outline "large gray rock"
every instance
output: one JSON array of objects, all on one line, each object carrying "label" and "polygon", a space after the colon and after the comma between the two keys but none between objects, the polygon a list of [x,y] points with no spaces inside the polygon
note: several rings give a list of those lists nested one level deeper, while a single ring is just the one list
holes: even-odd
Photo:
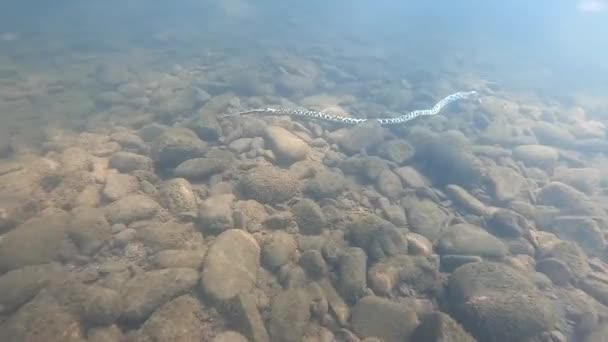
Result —
[{"label": "large gray rock", "polygon": [[354,302],[364,295],[367,288],[367,256],[362,248],[354,247],[349,247],[344,251],[339,260],[339,290],[343,297],[352,302]]},{"label": "large gray rock", "polygon": [[275,270],[294,259],[297,247],[297,244],[294,238],[291,234],[281,231],[274,231],[266,239],[262,247],[262,261],[265,267],[271,270]]},{"label": "large gray rock", "polygon": [[206,151],[207,144],[199,139],[197,135],[189,129],[183,128],[169,128],[162,131],[152,144],[152,155],[155,162],[166,167],[172,167],[186,160],[199,157]]},{"label": "large gray rock", "polygon": [[293,288],[280,292],[273,298],[271,305],[270,319],[268,323],[270,341],[301,342],[304,334],[306,325],[308,324],[311,314],[310,310],[311,298],[307,292],[300,288]]},{"label": "large gray rock", "polygon": [[198,216],[198,222],[201,230],[206,233],[217,234],[234,227],[233,210],[233,202],[235,198],[233,194],[222,194],[212,196],[204,200],[199,207]]},{"label": "large gray rock", "polygon": [[153,217],[160,210],[160,205],[152,199],[143,195],[133,194],[135,195],[129,195],[118,200],[108,205],[104,209],[108,221],[113,224],[120,223],[128,224],[134,221],[146,219]]},{"label": "large gray rock", "polygon": [[285,171],[272,167],[262,166],[253,169],[241,178],[238,184],[238,188],[243,196],[249,199],[253,199],[261,203],[274,204],[287,201],[292,198],[298,193],[299,183],[292,175]]},{"label": "large gray rock", "polygon": [[345,152],[349,154],[354,154],[366,149],[373,147],[383,141],[384,137],[384,128],[378,123],[374,121],[370,121],[358,125],[348,129],[344,135],[338,140],[338,143]]},{"label": "large gray rock", "polygon": [[355,332],[361,337],[375,337],[387,342],[394,342],[413,341],[411,337],[419,323],[417,315],[414,309],[410,306],[404,303],[397,303],[380,297],[368,296],[360,300],[355,306],[352,311],[352,325]]},{"label": "large gray rock", "polygon": [[471,224],[462,223],[454,225],[447,228],[442,234],[438,242],[438,250],[440,254],[467,255],[474,255],[478,256],[500,258],[505,256],[508,252],[507,246],[501,241],[481,228]]},{"label": "large gray rock", "polygon": [[558,151],[551,147],[542,145],[521,145],[513,149],[513,159],[522,161],[527,166],[532,167],[536,167],[547,170],[554,168],[559,156]]},{"label": "large gray rock", "polygon": [[108,172],[106,179],[106,183],[102,191],[102,193],[106,200],[112,202],[127,196],[127,195],[136,193],[139,188],[139,184],[138,180],[134,177],[130,175],[116,172]]},{"label": "large gray rock", "polygon": [[282,127],[276,126],[271,126],[266,129],[266,139],[268,140],[273,151],[280,161],[286,164],[291,164],[297,161],[304,160],[310,152],[310,148],[306,142],[297,136]]},{"label": "large gray rock", "polygon": [[147,319],[135,335],[134,342],[163,341],[203,341],[205,337],[201,328],[201,319],[203,315],[202,307],[198,300],[190,295],[183,295],[173,299],[160,307]]},{"label": "large gray rock", "polygon": [[203,291],[214,300],[224,301],[232,298],[240,293],[250,291],[253,287],[257,277],[257,273],[260,266],[260,248],[253,236],[243,230],[231,229],[220,234],[216,239],[209,249],[205,258],[201,274],[202,279],[201,284]]},{"label": "large gray rock", "polygon": [[128,322],[140,322],[144,320],[158,307],[166,303],[172,299],[185,293],[194,287],[197,283],[199,279],[199,275],[197,271],[189,268],[171,268],[173,269],[154,270],[138,274],[126,282],[120,290],[122,300],[124,308],[121,318]]},{"label": "large gray rock", "polygon": [[173,213],[178,214],[184,212],[189,212],[196,211],[198,202],[198,197],[194,192],[190,183],[185,178],[173,178],[162,183],[159,188],[158,194],[158,200],[161,205]]},{"label": "large gray rock", "polygon": [[549,299],[539,290],[529,277],[508,266],[502,264],[485,262],[467,264],[456,269],[449,278],[448,285],[449,300],[456,319],[480,341],[525,341],[552,329],[557,322],[557,309]]},{"label": "large gray rock", "polygon": [[44,264],[28,266],[10,271],[0,276],[0,314],[7,314],[11,312],[34,297],[39,291],[45,287],[52,281],[65,276],[59,264],[51,263],[53,264]]},{"label": "large gray rock", "polygon": [[186,160],[179,164],[175,169],[173,173],[176,177],[180,177],[192,180],[201,180],[209,177],[214,174],[221,173],[227,169],[230,165],[230,160],[218,158],[195,158]]},{"label": "large gray rock", "polygon": [[110,167],[114,168],[121,172],[126,173],[137,170],[153,171],[153,163],[152,159],[146,156],[130,152],[120,151],[113,154],[110,159],[109,162]]},{"label": "large gray rock", "polygon": [[423,200],[421,201],[415,201],[406,205],[406,210],[408,221],[413,232],[420,234],[433,242],[438,239],[447,224],[449,217],[437,204],[429,200]]},{"label": "large gray rock", "polygon": [[309,235],[316,235],[321,234],[327,223],[325,216],[317,203],[309,199],[304,199],[292,207],[293,215],[298,225],[299,230],[302,234]]}]

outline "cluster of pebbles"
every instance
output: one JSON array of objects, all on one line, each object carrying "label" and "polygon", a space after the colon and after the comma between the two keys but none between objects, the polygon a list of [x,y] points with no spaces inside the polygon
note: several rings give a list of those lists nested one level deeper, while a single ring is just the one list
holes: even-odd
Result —
[{"label": "cluster of pebbles", "polygon": [[[81,133],[60,132],[50,135],[40,151],[3,151],[0,161],[0,341],[309,341],[601,341],[608,333],[608,214],[608,145],[604,123],[587,119],[583,109],[521,104],[490,96],[479,106],[459,105],[460,121],[440,116],[420,119],[425,122],[389,130],[372,122],[348,128],[284,118],[234,117],[218,120],[216,113],[239,109],[240,103],[231,92],[216,96],[184,94],[204,104],[195,116],[169,123],[144,122]],[[138,102],[144,95],[124,85],[116,92],[103,92],[96,101],[110,105],[127,97]],[[263,97],[252,97],[248,104],[263,104]]]}]

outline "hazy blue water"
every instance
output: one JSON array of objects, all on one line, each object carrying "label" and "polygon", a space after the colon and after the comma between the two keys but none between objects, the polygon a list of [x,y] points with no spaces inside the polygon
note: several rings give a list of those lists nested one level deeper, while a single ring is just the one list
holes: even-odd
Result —
[{"label": "hazy blue water", "polygon": [[[245,55],[257,52],[249,50],[258,41],[265,40],[288,41],[301,40],[303,44],[332,40],[339,44],[339,38],[359,39],[366,44],[411,57],[425,59],[431,66],[435,58],[446,58],[446,47],[460,45],[463,58],[483,62],[493,67],[496,75],[486,75],[498,82],[509,82],[500,75],[525,68],[549,68],[550,79],[540,81],[534,86],[569,84],[566,88],[605,85],[608,69],[608,44],[604,43],[608,30],[608,11],[586,12],[579,10],[580,1],[473,1],[434,1],[425,3],[410,1],[332,1],[330,5],[323,1],[251,1],[244,0],[218,1],[211,0],[203,1],[183,0],[150,2],[142,1],[57,1],[49,4],[38,1],[4,2],[0,9],[0,32],[15,32],[25,39],[39,35],[89,43],[102,48],[107,44],[151,44],[145,38],[169,30],[187,33],[191,40],[189,45],[193,50],[205,48],[205,39],[197,40],[197,32],[209,40],[208,32],[214,32],[216,41],[223,41],[224,46]],[[247,42],[239,52],[238,46],[243,42]],[[4,44],[1,49],[11,48]]]}]

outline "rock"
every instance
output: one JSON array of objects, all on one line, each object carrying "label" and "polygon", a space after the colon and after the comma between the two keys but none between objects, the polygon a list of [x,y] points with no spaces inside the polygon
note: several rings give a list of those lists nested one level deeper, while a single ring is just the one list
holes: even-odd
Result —
[{"label": "rock", "polygon": [[0,277],[0,315],[10,314],[19,307],[30,300],[39,293],[39,291],[45,287],[54,280],[60,279],[65,276],[59,264],[44,264],[27,266],[7,272]]},{"label": "rock", "polygon": [[205,251],[203,250],[181,250],[167,249],[158,252],[150,258],[150,262],[158,268],[190,268],[198,270],[202,265],[204,259]]},{"label": "rock", "polygon": [[251,138],[242,138],[232,141],[228,146],[228,148],[232,151],[236,153],[243,153],[249,151],[251,147],[253,139]]},{"label": "rock", "polygon": [[274,153],[278,157],[280,162],[284,163],[289,165],[297,161],[304,160],[310,152],[310,148],[306,142],[282,127],[276,126],[271,126],[266,129],[265,135]]},{"label": "rock", "polygon": [[232,300],[230,301],[231,313],[231,318],[235,325],[239,327],[239,330],[253,342],[269,342],[269,336],[259,311],[255,296],[249,293],[241,293]]},{"label": "rock", "polygon": [[201,327],[201,318],[203,314],[199,301],[190,295],[182,295],[169,301],[157,309],[143,324],[132,341],[136,342],[159,341],[179,341],[183,342],[192,341],[204,341],[204,336]]},{"label": "rock", "polygon": [[333,313],[340,324],[345,325],[350,317],[350,308],[340,296],[328,278],[323,279],[319,280],[319,284],[322,289],[325,296],[327,300],[329,307]]},{"label": "rock", "polygon": [[128,173],[137,170],[153,171],[153,163],[152,159],[146,156],[130,152],[120,151],[113,154],[110,158],[109,162],[109,166],[123,173]]},{"label": "rock", "polygon": [[394,170],[395,174],[397,174],[401,180],[403,185],[408,188],[418,189],[427,187],[431,185],[431,183],[424,175],[420,174],[417,170],[412,167],[408,166],[404,166]]},{"label": "rock", "polygon": [[195,158],[186,160],[179,164],[173,171],[174,176],[184,178],[191,180],[203,180],[215,174],[222,173],[230,167],[231,162],[229,159],[211,158]]},{"label": "rock", "polygon": [[392,199],[396,198],[401,194],[403,190],[403,186],[399,177],[394,173],[390,170],[383,170],[377,179],[376,184],[378,191],[382,194]]},{"label": "rock", "polygon": [[437,204],[429,200],[424,200],[420,201],[416,201],[406,207],[408,222],[412,231],[421,235],[433,242],[438,239],[447,224],[449,217]]},{"label": "rock", "polygon": [[591,271],[586,255],[577,244],[569,241],[565,241],[557,240],[557,242],[541,254],[541,256],[546,258],[551,257],[556,258],[566,264],[570,271],[575,281],[586,277]]},{"label": "rock", "polygon": [[158,197],[158,201],[162,206],[170,211],[174,214],[179,214],[185,212],[192,212],[197,210],[198,198],[189,182],[183,178],[174,178],[164,182],[159,186]]},{"label": "rock", "polygon": [[419,234],[415,233],[407,233],[405,237],[406,237],[408,249],[408,253],[413,255],[430,256],[433,251],[433,247],[431,242],[425,237]]},{"label": "rock", "polygon": [[342,296],[351,302],[355,302],[364,295],[367,287],[367,276],[366,272],[367,268],[367,257],[363,249],[355,247],[349,247],[344,251],[339,260],[339,290]]},{"label": "rock", "polygon": [[561,127],[556,124],[552,124],[547,122],[537,122],[532,128],[532,130],[537,139],[541,144],[546,145],[560,147],[568,149],[572,149],[575,145],[576,138],[565,128]]},{"label": "rock", "polygon": [[587,293],[596,300],[604,305],[608,305],[608,284],[607,282],[589,277],[589,278],[582,280],[579,286],[581,289]]},{"label": "rock", "polygon": [[122,302],[119,294],[114,290],[94,285],[84,285],[75,279],[65,278],[48,288],[48,294],[52,295],[63,306],[68,308],[82,320],[97,325],[103,325],[110,324],[115,321],[120,316],[122,309]]},{"label": "rock", "polygon": [[606,135],[606,128],[605,124],[596,120],[592,120],[587,119],[583,120],[580,120],[570,125],[569,130],[576,138],[581,139],[604,139]]},{"label": "rock", "polygon": [[552,329],[557,322],[557,310],[553,303],[540,292],[530,278],[508,266],[496,263],[483,262],[465,264],[458,268],[450,275],[447,288],[451,307],[453,308],[454,316],[477,340],[486,341],[525,341]]},{"label": "rock", "polygon": [[405,227],[407,224],[407,218],[405,212],[403,208],[397,205],[389,205],[382,208],[383,213],[387,220],[394,224],[396,226],[401,227]]},{"label": "rock", "polygon": [[214,300],[224,301],[228,300],[241,293],[250,291],[253,287],[257,277],[258,268],[260,267],[260,248],[253,236],[243,231],[234,229],[230,229],[220,234],[209,248],[205,258],[201,274],[202,279],[201,284],[203,291]]},{"label": "rock", "polygon": [[198,213],[198,223],[202,231],[206,233],[218,234],[229,229],[234,228],[233,209],[233,202],[235,198],[233,194],[223,194],[221,195],[214,195],[204,200],[200,206]]},{"label": "rock", "polygon": [[69,231],[68,235],[72,243],[78,248],[79,252],[85,255],[92,255],[98,251],[110,238],[111,228],[105,217],[103,210],[96,208],[91,208],[84,207],[72,209],[69,226]]},{"label": "rock", "polygon": [[168,86],[171,92],[169,96],[156,97],[152,99],[155,103],[154,109],[159,112],[161,116],[161,120],[167,120],[193,111],[194,107],[208,99],[208,95],[203,91],[199,91],[196,87],[185,85],[185,87],[181,86],[165,85],[164,88]]},{"label": "rock", "polygon": [[597,213],[597,210],[589,198],[583,193],[563,183],[555,182],[551,182],[543,187],[540,191],[537,196],[539,204],[551,206],[561,209],[565,209],[572,213],[589,214]]},{"label": "rock", "polygon": [[450,273],[459,267],[466,264],[471,263],[480,262],[483,260],[481,257],[472,255],[452,255],[448,254],[446,255],[442,255],[440,259],[440,269],[444,272]]},{"label": "rock", "polygon": [[413,341],[417,341],[440,342],[442,341],[477,342],[461,325],[448,315],[442,312],[436,311],[424,318],[416,330],[412,338]]},{"label": "rock", "polygon": [[222,130],[216,116],[209,113],[203,107],[199,113],[199,114],[194,116],[187,124],[188,128],[189,128],[197,134],[200,139],[210,142],[218,140],[222,133]]},{"label": "rock", "polygon": [[299,265],[304,269],[309,278],[316,279],[322,278],[327,275],[328,271],[328,267],[320,251],[316,250],[307,250],[301,254],[299,261]]},{"label": "rock", "polygon": [[125,337],[122,332],[118,326],[114,324],[109,326],[99,327],[93,327],[87,331],[87,341],[92,342],[118,342],[123,341]]},{"label": "rock", "polygon": [[536,270],[546,275],[555,285],[560,286],[565,286],[570,282],[572,278],[572,274],[569,269],[567,265],[558,259],[554,258],[546,258],[537,262],[536,266]]},{"label": "rock", "polygon": [[105,199],[111,202],[115,201],[124,197],[131,194],[135,194],[139,188],[139,184],[138,180],[134,177],[130,175],[116,172],[108,172],[106,179],[106,183],[103,189],[102,193]]},{"label": "rock", "polygon": [[271,341],[300,342],[304,334],[306,325],[307,325],[311,316],[310,307],[312,300],[305,290],[298,288],[292,288],[280,292],[272,299],[270,315],[270,319],[268,322],[268,330]]},{"label": "rock", "polygon": [[343,150],[348,154],[354,154],[366,149],[370,148],[383,141],[384,137],[384,129],[378,122],[371,121],[360,124],[348,129],[344,135],[338,139],[338,143]]},{"label": "rock", "polygon": [[367,156],[365,157],[350,157],[347,159],[338,161],[337,166],[346,174],[357,175],[371,182],[376,182],[381,173],[386,170],[390,170],[388,162],[380,158],[371,156]]},{"label": "rock", "polygon": [[173,268],[168,269],[148,271],[136,275],[127,281],[120,290],[124,310],[122,314],[122,319],[128,322],[140,322],[146,319],[156,308],[185,293],[194,287],[199,279],[198,271],[188,268]]},{"label": "rock", "polygon": [[550,170],[554,168],[560,154],[553,148],[542,145],[521,145],[513,148],[513,159],[521,161],[528,167],[537,167],[546,170]]},{"label": "rock", "polygon": [[581,216],[558,216],[550,224],[549,230],[556,234],[561,239],[575,242],[590,255],[602,256],[605,251],[606,243],[604,236],[597,223],[592,218]]},{"label": "rock", "polygon": [[503,258],[508,252],[508,248],[504,243],[484,230],[480,227],[470,224],[463,223],[454,225],[449,227],[443,232],[441,237],[438,242],[438,254],[474,255],[484,257]]},{"label": "rock", "polygon": [[261,204],[256,201],[252,200],[245,200],[243,201],[237,201],[235,205],[235,214],[243,217],[242,221],[238,227],[247,227],[247,229],[254,229],[259,226],[268,218],[268,214],[265,207]]},{"label": "rock", "polygon": [[270,270],[275,270],[293,260],[295,256],[297,245],[295,240],[292,235],[282,231],[277,231],[271,233],[266,239],[262,246],[261,255],[264,266]]},{"label": "rock", "polygon": [[382,143],[378,145],[376,149],[378,155],[384,158],[392,161],[398,164],[402,164],[411,159],[415,155],[415,151],[413,147],[409,143],[404,140],[400,139],[393,139]]},{"label": "rock", "polygon": [[369,337],[375,337],[387,342],[395,342],[410,341],[415,330],[419,323],[418,318],[415,311],[406,304],[393,302],[383,298],[372,296],[367,296],[359,301],[352,310],[352,326],[357,335],[364,338]]},{"label": "rock", "polygon": [[524,217],[511,210],[503,209],[497,209],[486,223],[489,231],[499,236],[515,238],[523,235],[526,230],[530,229],[530,225]]},{"label": "rock", "polygon": [[2,235],[2,239],[0,239],[0,273],[26,266],[47,263],[60,259],[60,256],[73,254],[73,252],[69,252],[69,245],[66,239],[66,235],[69,229],[69,214],[61,211],[56,212],[49,212],[30,219],[13,229]]},{"label": "rock", "polygon": [[327,221],[319,205],[309,199],[303,199],[292,207],[292,212],[298,226],[300,233],[307,235],[317,235],[321,234],[327,223]]},{"label": "rock", "polygon": [[344,190],[346,182],[343,174],[333,171],[327,171],[323,170],[316,173],[314,177],[307,181],[304,185],[303,192],[309,196],[316,199],[329,198],[334,198]]},{"label": "rock", "polygon": [[458,205],[466,209],[473,214],[485,217],[489,216],[492,212],[492,208],[486,207],[484,203],[483,203],[463,188],[459,186],[454,184],[450,184],[445,187],[445,191],[453,202]]},{"label": "rock", "polygon": [[402,253],[406,253],[407,249],[407,243],[404,237],[399,230],[393,224],[374,215],[362,215],[347,226],[350,238],[356,246],[363,248],[367,252],[370,259],[374,261]]},{"label": "rock", "polygon": [[146,145],[141,137],[133,133],[123,131],[121,132],[117,132],[110,135],[110,139],[120,144],[120,146],[127,149],[131,149],[137,151],[146,151]]},{"label": "rock", "polygon": [[600,176],[601,178],[600,170],[595,168],[566,168],[556,170],[553,180],[559,182],[566,184],[588,195],[593,195],[600,187]]},{"label": "rock", "polygon": [[157,123],[151,123],[144,126],[139,130],[137,134],[146,142],[152,142],[162,135],[161,134],[167,130],[172,128],[169,126]]},{"label": "rock", "polygon": [[288,173],[276,168],[263,166],[257,167],[250,171],[239,180],[238,187],[243,196],[249,199],[253,199],[264,204],[274,204],[284,202],[292,198],[297,194],[299,186],[299,182]]},{"label": "rock", "polygon": [[[415,146],[416,150],[416,158],[422,158],[425,162],[425,175],[430,178],[439,185],[456,184],[465,187],[472,186],[478,183],[482,179],[485,172],[483,164],[471,151],[470,143],[464,134],[458,131],[447,131],[441,134],[437,134],[426,131],[412,133],[411,139],[416,142]],[[445,172],[445,170],[450,170],[450,172]]]},{"label": "rock", "polygon": [[58,342],[82,342],[85,338],[85,332],[81,325],[78,317],[72,313],[49,294],[39,294],[31,301],[25,304],[15,313],[2,322],[0,329],[0,341],[7,341]]},{"label": "rock", "polygon": [[397,284],[406,285],[418,293],[432,293],[440,288],[438,264],[425,257],[421,257],[404,255],[400,255],[378,262],[371,267],[368,272],[368,279],[371,287],[377,295],[390,296]]},{"label": "rock", "polygon": [[167,249],[201,250],[203,247],[203,239],[201,234],[194,229],[192,224],[182,224],[178,222],[170,222],[151,224],[137,229],[135,238],[146,246],[149,251],[156,252]]},{"label": "rock", "polygon": [[248,339],[242,335],[236,332],[232,331],[224,331],[215,336],[212,342],[248,342]]},{"label": "rock", "polygon": [[152,148],[152,155],[155,162],[166,167],[173,167],[186,160],[200,157],[206,150],[207,144],[200,140],[196,134],[190,130],[185,128],[172,128],[174,127],[163,130],[153,143]]},{"label": "rock", "polygon": [[108,221],[113,224],[118,223],[128,224],[134,221],[146,219],[153,217],[158,212],[160,208],[159,204],[147,196],[134,194],[136,195],[129,195],[118,200],[108,205],[104,209]]},{"label": "rock", "polygon": [[608,334],[608,323],[602,323],[602,324],[595,326],[592,331],[588,333],[582,341],[585,342],[602,342]]}]

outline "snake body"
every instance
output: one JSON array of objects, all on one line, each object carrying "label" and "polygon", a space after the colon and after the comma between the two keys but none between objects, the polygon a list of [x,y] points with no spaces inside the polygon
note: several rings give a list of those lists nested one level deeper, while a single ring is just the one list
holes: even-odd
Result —
[{"label": "snake body", "polygon": [[336,116],[322,112],[303,109],[273,108],[262,108],[226,115],[227,116],[233,116],[258,113],[265,113],[277,115],[285,115],[319,119],[353,125],[369,121],[376,121],[383,125],[392,125],[401,124],[412,120],[420,116],[425,116],[436,115],[445,107],[451,103],[459,100],[475,98],[478,94],[476,91],[464,91],[455,93],[445,97],[429,109],[415,110],[399,116],[394,117],[374,118],[367,119],[363,118],[356,118]]}]

